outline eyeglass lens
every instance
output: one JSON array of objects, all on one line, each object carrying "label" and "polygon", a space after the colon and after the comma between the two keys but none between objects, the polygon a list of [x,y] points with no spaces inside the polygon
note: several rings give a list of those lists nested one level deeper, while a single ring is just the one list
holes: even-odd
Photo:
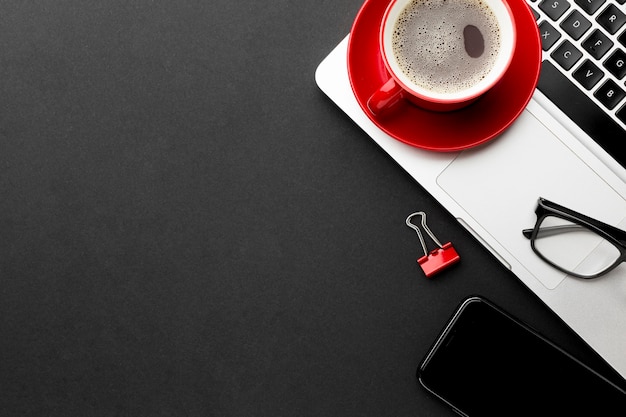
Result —
[{"label": "eyeglass lens", "polygon": [[614,264],[620,255],[620,251],[611,243],[593,231],[585,227],[561,218],[553,216],[547,216],[541,221],[534,243],[535,249],[546,259],[562,269],[583,276],[592,276],[602,272]]}]

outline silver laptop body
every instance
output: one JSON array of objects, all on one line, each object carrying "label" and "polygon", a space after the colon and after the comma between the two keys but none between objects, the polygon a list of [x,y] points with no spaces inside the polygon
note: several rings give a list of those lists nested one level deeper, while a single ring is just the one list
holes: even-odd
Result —
[{"label": "silver laptop body", "polygon": [[[529,242],[521,233],[522,229],[534,227],[536,218],[534,211],[539,197],[543,197],[609,224],[626,229],[626,169],[610,155],[540,91],[536,91],[526,108],[510,128],[494,140],[472,149],[451,153],[427,151],[400,142],[379,129],[361,109],[351,89],[347,67],[348,34],[320,64],[315,75],[318,86],[385,151],[393,158],[511,271],[610,364],[622,377],[626,378],[626,265],[622,265],[600,279],[590,280],[576,279],[558,271],[539,259],[531,249]],[[551,28],[559,28],[571,14],[585,12],[578,4],[589,0],[572,0],[563,14],[553,21],[534,2],[530,4],[537,13],[539,26],[544,21],[551,23]],[[556,48],[566,41],[578,41],[565,32],[550,50],[544,50],[544,60],[551,60]],[[608,2],[588,18],[593,22],[587,33],[596,30],[598,17],[607,6]],[[625,48],[618,39],[625,27],[608,36],[619,49]],[[588,56],[584,54],[577,66],[562,72],[569,79]],[[626,131],[622,131],[614,140],[626,141]],[[614,82],[625,83],[604,70]],[[584,93],[593,98],[595,92],[591,90]],[[613,111],[613,117],[619,109],[620,103]],[[616,6],[626,13],[623,5]],[[624,129],[623,122],[616,123]]]}]

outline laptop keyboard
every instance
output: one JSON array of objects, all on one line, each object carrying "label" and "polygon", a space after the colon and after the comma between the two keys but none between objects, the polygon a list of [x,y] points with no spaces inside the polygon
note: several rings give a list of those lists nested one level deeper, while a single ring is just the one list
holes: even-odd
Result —
[{"label": "laptop keyboard", "polygon": [[538,23],[544,55],[538,89],[551,100],[622,165],[626,168],[626,153],[622,142],[626,137],[626,11],[625,0],[528,0]]}]

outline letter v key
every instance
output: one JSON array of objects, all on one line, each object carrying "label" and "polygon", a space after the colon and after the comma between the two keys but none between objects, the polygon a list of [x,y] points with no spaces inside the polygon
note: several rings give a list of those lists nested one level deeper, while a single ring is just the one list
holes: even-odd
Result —
[{"label": "letter v key", "polygon": [[585,60],[581,66],[573,73],[573,77],[584,87],[588,90],[592,89],[602,78],[604,74],[593,62],[589,60]]}]

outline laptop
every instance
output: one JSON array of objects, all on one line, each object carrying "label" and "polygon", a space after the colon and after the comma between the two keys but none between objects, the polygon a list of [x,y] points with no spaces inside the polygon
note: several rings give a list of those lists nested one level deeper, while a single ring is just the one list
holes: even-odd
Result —
[{"label": "laptop", "polygon": [[[529,0],[529,4],[540,31],[542,62],[537,89],[529,88],[529,101],[524,103],[513,123],[492,139],[468,149],[449,152],[438,152],[407,144],[373,122],[363,110],[351,86],[348,68],[349,33],[318,66],[315,76],[318,87],[410,175],[436,199],[507,268],[511,271],[622,376],[626,379],[626,265],[622,264],[602,278],[587,280],[571,277],[545,263],[532,251],[529,240],[520,232],[535,225],[537,200],[542,197],[619,228],[626,229],[626,97],[626,8],[623,0]],[[388,0],[368,0],[359,14],[366,13],[365,7],[378,9]],[[509,0],[510,4],[526,0]]]}]

